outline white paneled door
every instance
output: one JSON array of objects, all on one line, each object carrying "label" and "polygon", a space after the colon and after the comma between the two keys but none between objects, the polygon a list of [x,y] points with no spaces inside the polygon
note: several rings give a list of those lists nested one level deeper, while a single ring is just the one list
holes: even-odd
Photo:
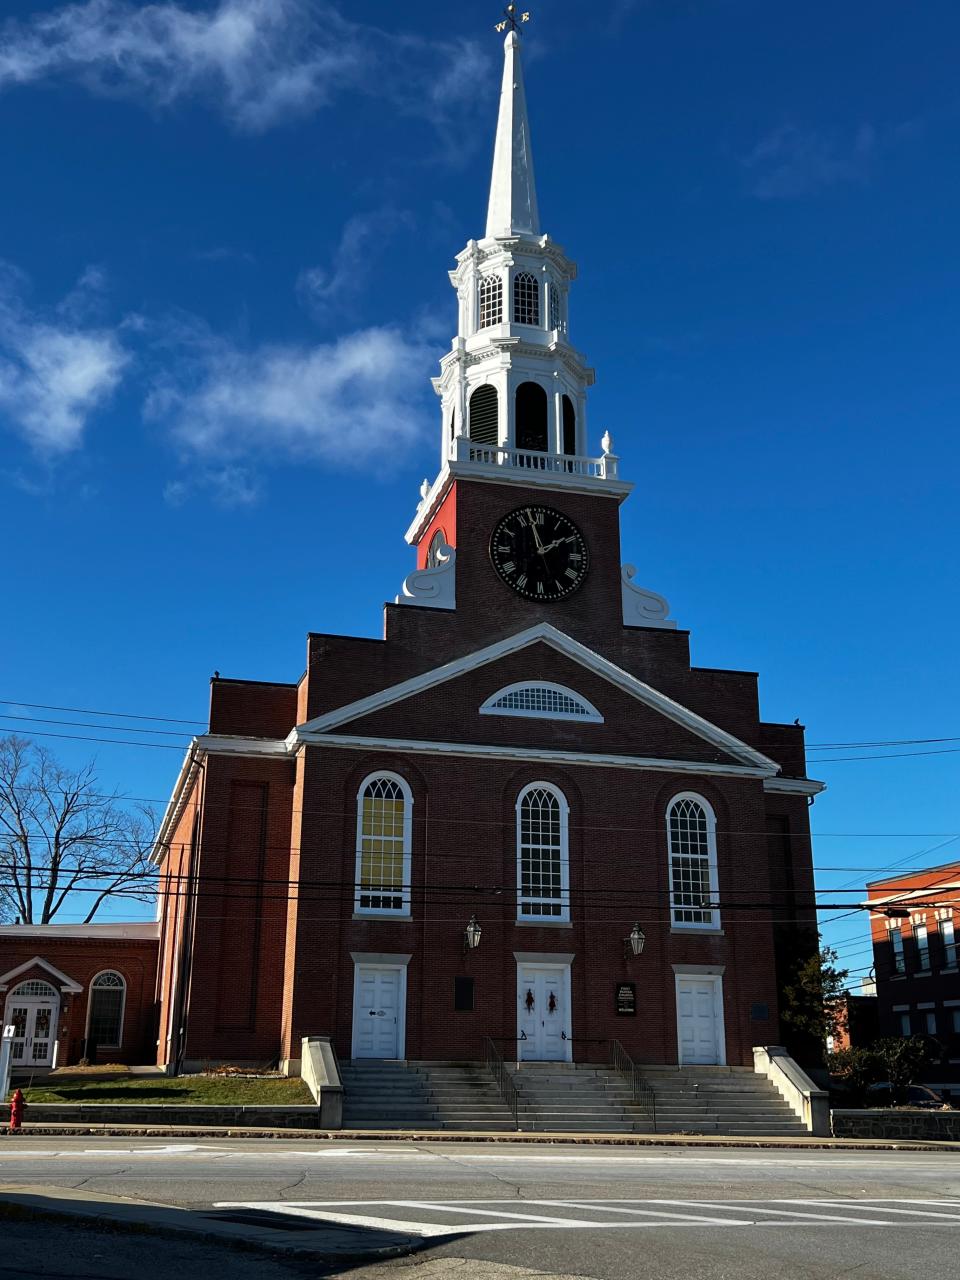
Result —
[{"label": "white paneled door", "polygon": [[403,1057],[403,1035],[405,1008],[405,982],[406,972],[404,967],[357,964],[355,972],[353,1047],[353,1058],[372,1058],[395,1059]]},{"label": "white paneled door", "polygon": [[8,1003],[4,1024],[14,1026],[11,1060],[13,1066],[47,1067],[52,1064],[57,1007],[52,1001],[19,999],[14,996]]},{"label": "white paneled door", "polygon": [[533,1061],[572,1061],[570,1003],[570,965],[553,965],[518,962],[518,1059]]},{"label": "white paneled door", "polygon": [[722,979],[717,975],[678,975],[676,981],[679,1060],[681,1065],[711,1065],[725,1063],[725,1053],[722,1011]]}]

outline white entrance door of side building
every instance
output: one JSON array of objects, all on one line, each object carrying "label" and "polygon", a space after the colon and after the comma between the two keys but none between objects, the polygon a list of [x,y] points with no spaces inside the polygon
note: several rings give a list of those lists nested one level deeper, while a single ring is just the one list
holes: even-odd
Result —
[{"label": "white entrance door of side building", "polygon": [[50,984],[39,981],[28,981],[15,988],[7,998],[3,1025],[12,1025],[14,1029],[11,1057],[12,1066],[48,1067],[52,1065],[60,1000],[59,995]]},{"label": "white entrance door of side building", "polygon": [[722,978],[718,975],[677,974],[676,991],[679,1061],[681,1065],[721,1065],[725,1063],[725,1042],[722,1009]]},{"label": "white entrance door of side building", "polygon": [[570,964],[555,964],[518,962],[517,998],[518,1002],[518,1060],[541,1061],[572,1061],[570,995]]},{"label": "white entrance door of side building", "polygon": [[404,1036],[406,989],[406,967],[392,965],[355,964],[354,1014],[352,1058],[400,1059],[404,1057]]}]

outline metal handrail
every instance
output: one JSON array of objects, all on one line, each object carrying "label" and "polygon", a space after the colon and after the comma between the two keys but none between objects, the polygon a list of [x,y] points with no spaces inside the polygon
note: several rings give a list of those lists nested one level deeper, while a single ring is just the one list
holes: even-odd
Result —
[{"label": "metal handrail", "polygon": [[627,1077],[631,1083],[633,1100],[649,1118],[652,1124],[653,1132],[657,1133],[655,1092],[638,1067],[618,1039],[610,1039],[611,1067]]},{"label": "metal handrail", "polygon": [[493,1076],[501,1097],[510,1111],[513,1118],[515,1129],[520,1130],[519,1115],[519,1098],[518,1091],[506,1068],[504,1059],[493,1039],[489,1037],[484,1037],[484,1044],[486,1064]]}]

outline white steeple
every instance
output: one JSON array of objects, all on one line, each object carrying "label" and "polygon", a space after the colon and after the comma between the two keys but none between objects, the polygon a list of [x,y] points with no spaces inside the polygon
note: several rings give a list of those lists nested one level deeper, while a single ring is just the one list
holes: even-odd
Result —
[{"label": "white steeple", "polygon": [[486,225],[486,237],[503,237],[518,234],[539,235],[540,231],[530,134],[520,56],[520,39],[516,30],[510,30],[504,41],[505,57]]}]

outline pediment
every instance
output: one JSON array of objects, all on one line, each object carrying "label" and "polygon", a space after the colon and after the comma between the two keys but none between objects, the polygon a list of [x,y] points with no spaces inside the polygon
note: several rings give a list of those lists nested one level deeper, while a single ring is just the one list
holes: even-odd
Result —
[{"label": "pediment", "polygon": [[[479,747],[500,743],[574,751],[703,762],[746,767],[762,775],[774,776],[780,767],[760,752],[551,625],[540,624],[405,681],[328,712],[296,728],[290,745],[350,736],[354,738],[474,743]],[[573,689],[600,712],[600,722],[589,723],[480,714],[481,706],[500,688],[537,677]]]},{"label": "pediment", "polygon": [[65,992],[74,994],[79,993],[83,990],[82,986],[40,956],[36,956],[31,959],[0,975],[0,991],[5,991],[11,986],[26,978],[32,971],[37,970],[44,979],[49,978]]}]

